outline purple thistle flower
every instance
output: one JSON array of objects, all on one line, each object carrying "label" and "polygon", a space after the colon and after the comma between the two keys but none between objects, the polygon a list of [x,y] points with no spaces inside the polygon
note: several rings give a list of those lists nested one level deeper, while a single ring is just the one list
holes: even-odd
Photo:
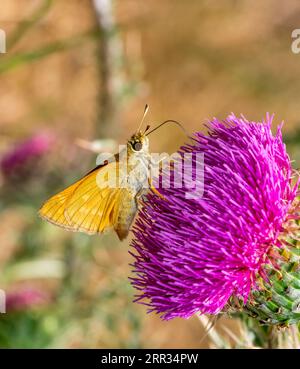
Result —
[{"label": "purple thistle flower", "polygon": [[45,305],[50,302],[50,296],[45,292],[35,288],[24,287],[24,288],[13,291],[7,293],[6,300],[6,308],[7,312],[26,310]]},{"label": "purple thistle flower", "polygon": [[26,169],[28,164],[32,164],[36,162],[42,155],[49,151],[50,147],[53,142],[53,137],[46,133],[41,133],[34,136],[22,143],[18,145],[13,149],[4,155],[0,162],[0,167],[2,172],[5,177],[9,177],[13,175],[16,171]]},{"label": "purple thistle flower", "polygon": [[152,193],[147,195],[134,229],[135,238],[133,242],[134,270],[133,285],[139,292],[136,301],[146,304],[150,311],[154,311],[166,319],[177,317],[187,318],[196,313],[218,314],[223,308],[231,296],[236,296],[246,302],[252,289],[257,288],[256,277],[267,278],[263,268],[266,263],[272,263],[271,250],[273,246],[282,246],[280,236],[284,229],[284,224],[295,215],[290,213],[297,195],[298,184],[293,183],[293,170],[282,139],[281,126],[278,127],[276,135],[272,136],[271,127],[273,117],[267,116],[265,121],[260,123],[246,121],[245,117],[237,118],[232,114],[223,122],[214,119],[207,124],[208,134],[196,133],[192,143],[181,148],[180,153],[183,159],[185,153],[204,153],[204,193],[202,198],[190,199],[185,197],[190,188],[186,182],[182,188],[160,188],[165,200]]}]

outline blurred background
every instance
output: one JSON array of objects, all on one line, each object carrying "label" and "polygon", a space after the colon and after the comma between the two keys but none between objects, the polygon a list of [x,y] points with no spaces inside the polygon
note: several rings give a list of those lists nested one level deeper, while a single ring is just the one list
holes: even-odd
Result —
[{"label": "blurred background", "polygon": [[[43,201],[80,177],[95,165],[96,154],[84,149],[77,139],[94,141],[113,150],[114,142],[123,144],[137,126],[146,103],[150,104],[149,123],[158,123],[167,119],[175,119],[183,123],[189,132],[203,129],[203,122],[214,116],[223,119],[230,113],[243,114],[250,120],[262,120],[266,112],[275,113],[275,124],[285,121],[283,130],[289,153],[295,161],[295,168],[300,164],[300,55],[291,52],[291,32],[300,26],[300,3],[296,0],[281,2],[273,0],[229,0],[225,2],[214,0],[153,0],[149,1],[127,0],[1,0],[0,28],[6,32],[6,53],[0,54],[0,285],[7,295],[7,313],[0,315],[0,347],[34,348],[39,347],[106,348],[189,348],[210,347],[210,341],[199,319],[163,321],[153,314],[146,314],[146,308],[132,302],[135,292],[128,281],[132,260],[128,252],[130,239],[121,243],[114,234],[91,236],[69,233],[38,218],[37,211]],[[151,136],[151,151],[156,152],[174,152],[187,139],[175,126],[165,126]],[[239,330],[238,323],[222,318],[217,324],[230,341]]]}]

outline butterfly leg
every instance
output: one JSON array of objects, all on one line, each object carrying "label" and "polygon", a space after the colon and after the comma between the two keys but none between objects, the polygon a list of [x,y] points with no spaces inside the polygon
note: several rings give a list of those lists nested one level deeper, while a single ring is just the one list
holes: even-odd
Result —
[{"label": "butterfly leg", "polygon": [[144,189],[143,188],[139,190],[135,196],[135,198],[138,202],[140,199],[144,194]]},{"label": "butterfly leg", "polygon": [[[148,181],[149,187],[152,191],[155,194],[161,198],[161,199],[166,200],[166,198],[154,187],[153,182],[150,174],[148,177]],[[149,164],[149,173],[151,173],[151,168],[154,164],[156,166],[163,162],[167,157],[163,157],[163,158],[156,162],[152,159],[151,160]]]},{"label": "butterfly leg", "polygon": [[154,186],[151,178],[148,178],[149,187],[152,191],[155,194],[161,198],[161,199],[166,200],[166,199]]}]

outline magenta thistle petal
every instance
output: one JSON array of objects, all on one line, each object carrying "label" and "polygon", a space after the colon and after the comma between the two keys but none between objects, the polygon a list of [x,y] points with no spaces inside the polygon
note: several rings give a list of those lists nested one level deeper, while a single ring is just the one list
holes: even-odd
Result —
[{"label": "magenta thistle petal", "polygon": [[268,254],[273,245],[281,246],[279,236],[283,230],[284,223],[293,216],[289,212],[296,197],[298,185],[294,183],[293,172],[288,154],[282,140],[281,125],[274,136],[271,131],[272,117],[267,115],[266,120],[259,123],[247,121],[244,117],[238,118],[232,114],[224,122],[214,119],[207,124],[208,134],[196,133],[192,143],[183,147],[179,153],[204,153],[204,194],[202,198],[188,200],[185,195],[189,191],[187,184],[181,188],[160,188],[165,200],[151,193],[147,197],[140,212],[134,230],[135,239],[133,241],[134,273],[132,284],[139,291],[136,300],[147,305],[150,311],[158,313],[165,319],[177,317],[187,318],[196,313],[218,314],[233,294],[247,302],[251,289],[256,288],[256,279],[258,275],[265,276],[263,266],[271,261]]}]

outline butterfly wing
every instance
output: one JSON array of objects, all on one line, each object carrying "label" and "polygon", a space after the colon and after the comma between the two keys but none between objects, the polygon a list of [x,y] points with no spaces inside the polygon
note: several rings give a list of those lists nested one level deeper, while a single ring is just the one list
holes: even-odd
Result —
[{"label": "butterfly wing", "polygon": [[108,185],[107,177],[110,175],[112,177],[116,175],[116,163],[110,163],[96,168],[80,180],[48,200],[41,208],[39,214],[48,221],[71,231],[79,231],[91,234],[101,233],[109,228],[114,228],[121,239],[125,238],[127,234],[123,232],[119,234],[119,221],[123,219],[126,209],[123,205],[134,201],[134,195],[125,188],[116,186],[112,187]]},{"label": "butterfly wing", "polygon": [[56,225],[58,225],[64,228],[71,230],[72,228],[69,223],[65,216],[66,204],[73,194],[76,188],[82,183],[83,179],[82,179],[67,188],[59,193],[53,196],[43,204],[39,211],[39,215],[46,220]]}]

